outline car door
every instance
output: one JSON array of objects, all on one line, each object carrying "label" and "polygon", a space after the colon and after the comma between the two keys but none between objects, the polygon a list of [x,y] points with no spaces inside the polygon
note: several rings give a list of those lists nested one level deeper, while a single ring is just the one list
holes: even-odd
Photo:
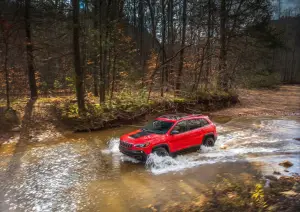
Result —
[{"label": "car door", "polygon": [[202,136],[201,123],[201,119],[190,119],[192,120],[187,120],[187,125],[189,137],[188,140],[188,146],[190,146],[190,147],[199,145],[201,142]]},{"label": "car door", "polygon": [[187,130],[187,121],[180,121],[174,126],[170,133],[170,145],[172,146],[171,149],[175,152],[185,148],[188,144],[188,138],[189,136]]}]

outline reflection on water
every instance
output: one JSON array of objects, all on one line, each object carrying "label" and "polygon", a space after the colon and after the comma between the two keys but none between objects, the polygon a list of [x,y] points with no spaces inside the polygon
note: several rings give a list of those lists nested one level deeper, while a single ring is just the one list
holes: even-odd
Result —
[{"label": "reflection on water", "polygon": [[[103,211],[136,211],[151,204],[163,205],[167,202],[182,200],[190,200],[199,195],[218,174],[231,173],[237,174],[248,173],[255,175],[261,172],[265,174],[273,173],[274,170],[279,171],[283,174],[291,174],[295,172],[300,172],[300,142],[295,139],[300,137],[300,123],[299,119],[257,118],[241,118],[230,120],[218,125],[219,138],[214,148],[202,148],[197,152],[181,155],[174,158],[168,157],[163,158],[152,154],[146,164],[121,154],[118,149],[119,136],[134,129],[134,127],[127,127],[91,133],[80,133],[45,144],[30,146],[17,151],[12,147],[1,147],[0,156],[0,182],[1,188],[0,203],[0,211]],[[295,164],[286,171],[277,164],[283,160],[289,160]],[[9,149],[16,154],[10,154]]]}]

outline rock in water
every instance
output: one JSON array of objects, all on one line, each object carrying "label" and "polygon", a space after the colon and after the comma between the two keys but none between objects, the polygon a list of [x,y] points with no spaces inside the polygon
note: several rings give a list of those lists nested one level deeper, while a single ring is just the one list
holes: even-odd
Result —
[{"label": "rock in water", "polygon": [[267,179],[273,181],[277,181],[278,180],[275,176],[271,175],[266,175],[264,176],[266,180]]},{"label": "rock in water", "polygon": [[273,174],[276,175],[281,175],[281,173],[277,171],[274,171]]},{"label": "rock in water", "polygon": [[13,128],[12,127],[11,132],[20,132],[21,128],[20,126],[17,126]]},{"label": "rock in water", "polygon": [[287,160],[284,161],[280,163],[279,164],[279,165],[287,168],[293,166],[293,163]]},{"label": "rock in water", "polygon": [[220,149],[223,149],[224,150],[228,148],[228,146],[226,145],[221,145]]}]

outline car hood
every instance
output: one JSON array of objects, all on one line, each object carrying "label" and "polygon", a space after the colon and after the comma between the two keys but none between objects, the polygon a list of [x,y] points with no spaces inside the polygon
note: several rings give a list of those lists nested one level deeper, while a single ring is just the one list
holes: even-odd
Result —
[{"label": "car hood", "polygon": [[165,139],[165,135],[163,134],[156,134],[154,133],[141,130],[137,130],[130,133],[126,134],[122,136],[121,136],[120,140],[131,143],[135,144],[144,143],[148,141],[156,141],[154,140],[160,141],[163,139]]}]

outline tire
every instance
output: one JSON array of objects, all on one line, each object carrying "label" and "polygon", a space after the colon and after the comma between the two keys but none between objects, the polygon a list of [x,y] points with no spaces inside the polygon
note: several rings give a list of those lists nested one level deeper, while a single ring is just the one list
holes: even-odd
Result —
[{"label": "tire", "polygon": [[166,157],[164,156],[169,156],[169,153],[165,148],[161,147],[157,147],[159,148],[155,148],[152,152],[155,154],[159,156]]},{"label": "tire", "polygon": [[202,145],[208,147],[213,147],[215,142],[213,138],[212,137],[209,137],[205,138],[205,139]]}]

